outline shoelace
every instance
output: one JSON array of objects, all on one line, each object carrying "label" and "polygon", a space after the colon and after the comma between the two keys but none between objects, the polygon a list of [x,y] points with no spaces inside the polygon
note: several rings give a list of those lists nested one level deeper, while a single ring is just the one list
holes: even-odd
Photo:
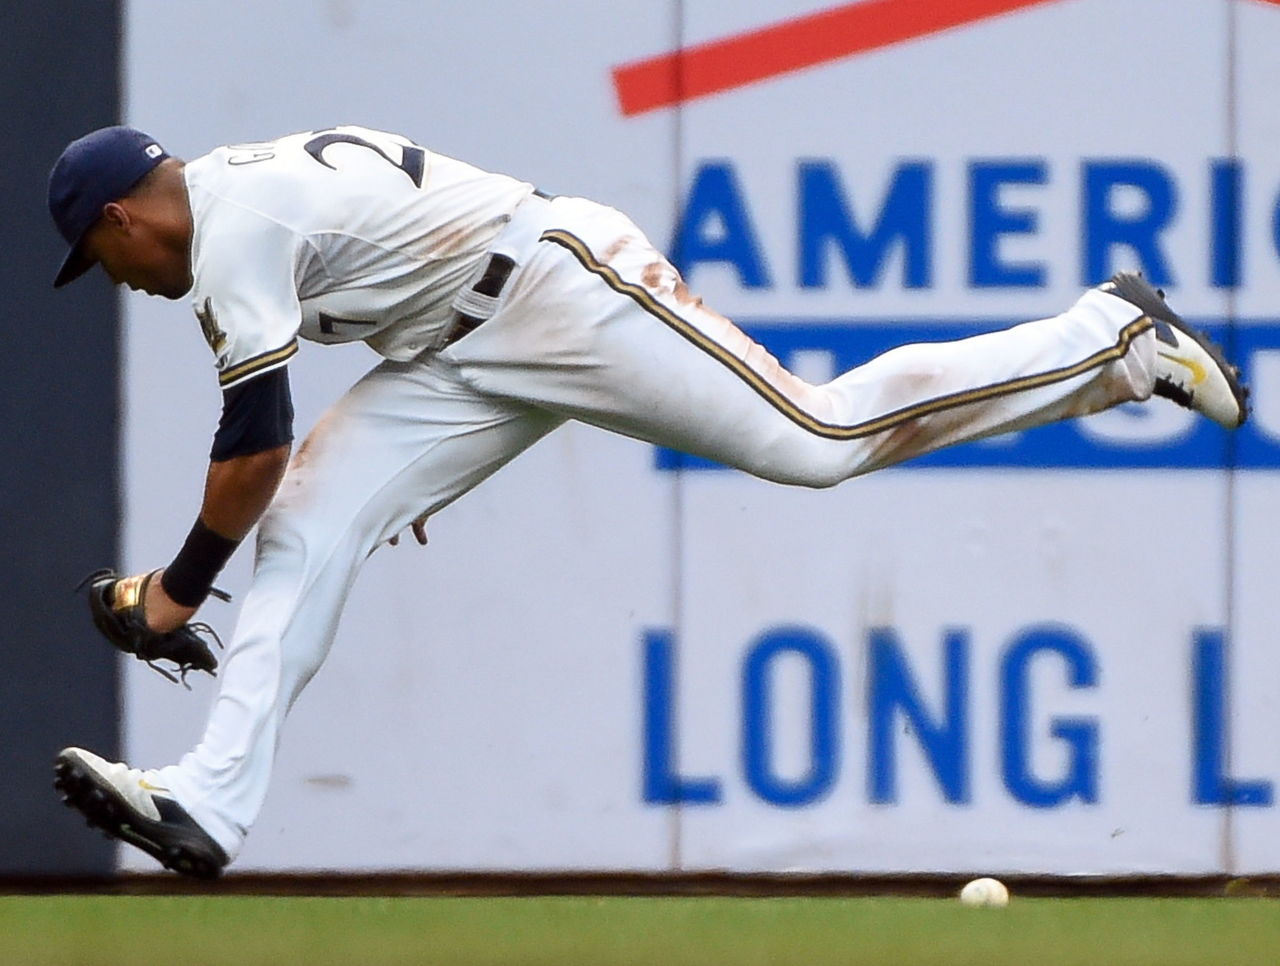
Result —
[{"label": "shoelace", "polygon": [[[182,685],[186,690],[191,691],[191,687],[187,682],[187,676],[194,666],[190,664],[180,664],[173,662],[180,677],[175,677],[173,673],[160,665],[154,660],[144,660],[145,664],[170,681]],[[219,649],[226,650],[216,631],[208,624],[204,622],[191,622],[186,625],[188,629],[198,634],[207,634]],[[229,602],[230,597],[219,590],[218,597]]]}]

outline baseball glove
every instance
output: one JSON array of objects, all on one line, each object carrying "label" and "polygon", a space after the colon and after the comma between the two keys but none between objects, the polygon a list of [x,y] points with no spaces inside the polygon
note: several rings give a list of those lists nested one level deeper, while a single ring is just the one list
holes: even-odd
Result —
[{"label": "baseball glove", "polygon": [[[145,593],[150,580],[160,571],[122,578],[109,568],[90,573],[78,586],[77,591],[88,585],[90,611],[94,625],[113,646],[140,659],[169,680],[187,687],[186,676],[190,671],[203,671],[214,677],[218,662],[203,635],[222,647],[221,641],[210,626],[202,622],[188,623],[171,632],[159,633],[147,626],[144,607]],[[229,596],[215,588],[210,593],[224,600],[230,600]],[[172,672],[156,662],[168,661],[173,665]]]}]

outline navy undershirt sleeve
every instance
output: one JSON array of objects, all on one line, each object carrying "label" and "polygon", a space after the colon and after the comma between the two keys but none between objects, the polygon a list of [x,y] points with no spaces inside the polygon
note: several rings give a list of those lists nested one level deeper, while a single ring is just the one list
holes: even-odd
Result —
[{"label": "navy undershirt sleeve", "polygon": [[209,460],[217,462],[261,452],[289,443],[293,440],[293,421],[294,413],[286,367],[282,366],[224,390],[222,415],[213,442]]}]

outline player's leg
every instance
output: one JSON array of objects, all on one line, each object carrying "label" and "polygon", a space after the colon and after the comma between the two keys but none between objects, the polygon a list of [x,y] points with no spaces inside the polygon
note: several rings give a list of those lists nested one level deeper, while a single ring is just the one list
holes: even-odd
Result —
[{"label": "player's leg", "polygon": [[160,782],[233,859],[264,801],[282,724],[290,707],[328,654],[347,595],[365,558],[378,546],[422,514],[443,508],[562,422],[561,418],[514,403],[483,400],[454,380],[445,366],[431,363],[384,363],[359,382],[326,414],[295,455],[278,494],[260,524],[254,577],[221,673],[221,686],[201,743],[177,765],[159,770]]},{"label": "player's leg", "polygon": [[957,342],[905,346],[878,357],[821,387],[797,379],[735,326],[690,295],[671,266],[629,221],[614,211],[573,202],[556,204],[566,230],[549,232],[513,281],[497,314],[446,352],[481,391],[523,399],[620,432],[705,456],[775,481],[821,487],[958,442],[1094,412],[1151,394],[1156,378],[1154,323],[1140,308],[1114,295],[1093,289],[1061,315]]}]

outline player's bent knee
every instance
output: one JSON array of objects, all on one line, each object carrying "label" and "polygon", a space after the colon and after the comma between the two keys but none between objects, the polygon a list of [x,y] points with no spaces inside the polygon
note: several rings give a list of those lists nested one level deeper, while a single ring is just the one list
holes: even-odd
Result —
[{"label": "player's bent knee", "polygon": [[269,566],[275,569],[295,570],[304,580],[310,580],[324,571],[357,571],[374,547],[383,528],[380,523],[369,523],[360,512],[346,514],[333,507],[277,500],[266,512],[259,523],[256,551],[256,568]]},{"label": "player's bent knee", "polygon": [[338,535],[336,529],[319,526],[321,522],[307,514],[274,506],[260,519],[255,548],[255,569],[295,570],[300,576],[332,556],[333,545]]},{"label": "player's bent knee", "polygon": [[825,469],[821,472],[813,472],[795,480],[792,484],[809,489],[826,489],[831,488],[848,479],[849,475],[842,467],[839,471],[832,469]]},{"label": "player's bent knee", "polygon": [[833,487],[854,475],[848,458],[837,460],[830,459],[798,461],[786,464],[764,463],[742,469],[761,479],[785,485],[801,487],[809,489],[825,489]]}]

